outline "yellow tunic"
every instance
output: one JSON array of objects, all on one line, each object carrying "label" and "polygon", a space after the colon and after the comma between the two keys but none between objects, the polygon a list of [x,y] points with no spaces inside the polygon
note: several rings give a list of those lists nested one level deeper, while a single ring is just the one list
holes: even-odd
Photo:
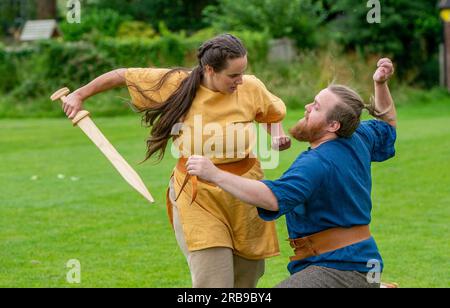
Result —
[{"label": "yellow tunic", "polygon": [[[233,94],[223,94],[200,86],[190,109],[183,120],[183,127],[174,141],[178,147],[184,157],[194,154],[209,156],[216,165],[240,160],[251,153],[250,130],[254,122],[269,123],[281,122],[287,110],[282,100],[270,93],[261,81],[250,75],[244,75],[243,82]],[[192,185],[189,181],[177,201],[178,210],[188,249],[194,251],[214,247],[229,247],[239,256],[254,260],[279,255],[279,247],[274,222],[265,222],[259,218],[256,208],[240,201],[218,187],[202,182],[198,182],[198,195],[191,206]],[[134,105],[141,110],[151,106],[151,102],[143,96],[141,92],[158,102],[163,102],[175,91],[182,80],[188,75],[184,72],[174,73],[158,91],[153,89],[168,69],[127,69],[126,76],[127,85]],[[263,172],[258,161],[243,177],[253,179],[263,179]],[[179,193],[185,175],[174,168],[174,192]],[[245,147],[237,146],[237,140],[245,135]],[[237,134],[234,142],[227,141],[230,134]],[[194,133],[200,124],[201,128],[200,135]]]}]

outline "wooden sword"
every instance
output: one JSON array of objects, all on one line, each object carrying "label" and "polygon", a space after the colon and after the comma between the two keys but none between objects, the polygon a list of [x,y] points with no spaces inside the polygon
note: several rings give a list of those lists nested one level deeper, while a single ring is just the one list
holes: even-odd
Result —
[{"label": "wooden sword", "polygon": [[[90,113],[85,110],[80,110],[72,120],[73,126],[78,126],[93,142],[107,158],[121,175],[128,183],[151,203],[153,204],[154,200],[144,183],[138,174],[125,160],[117,151],[98,128],[90,117]],[[51,97],[51,101],[56,101],[59,99],[63,100],[71,91],[67,88],[62,88],[54,93]]]}]

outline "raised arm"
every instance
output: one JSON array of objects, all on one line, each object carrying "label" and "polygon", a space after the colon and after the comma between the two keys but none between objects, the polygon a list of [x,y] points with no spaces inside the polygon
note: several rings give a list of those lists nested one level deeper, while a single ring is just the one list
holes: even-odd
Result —
[{"label": "raised arm", "polygon": [[379,60],[377,65],[378,67],[373,77],[374,81],[375,93],[375,107],[376,111],[375,115],[381,120],[386,122],[395,128],[397,124],[397,115],[396,110],[388,85],[388,81],[394,72],[394,68],[393,64],[390,59],[384,58]]},{"label": "raised arm", "polygon": [[104,74],[91,81],[91,82],[68,95],[64,101],[63,105],[63,109],[66,114],[70,119],[74,118],[77,113],[82,109],[83,102],[88,98],[94,95],[113,88],[126,85],[125,76],[126,69],[117,69]]}]

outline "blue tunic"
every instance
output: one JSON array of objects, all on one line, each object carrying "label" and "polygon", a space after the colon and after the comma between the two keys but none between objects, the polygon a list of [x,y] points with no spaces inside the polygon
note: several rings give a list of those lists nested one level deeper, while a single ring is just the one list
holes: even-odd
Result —
[{"label": "blue tunic", "polygon": [[[351,227],[357,225],[366,225],[370,223],[372,206],[371,197],[371,162],[379,162],[387,160],[395,155],[394,145],[396,138],[396,132],[395,128],[384,122],[376,120],[362,122],[351,138],[340,138],[326,142],[314,149],[310,149],[300,154],[288,170],[284,173],[280,179],[274,181],[266,180],[262,181],[271,189],[278,201],[279,211],[275,212],[258,208],[259,216],[265,220],[273,220],[285,214],[289,236],[293,239],[310,235],[334,227]],[[383,267],[383,262],[373,237],[367,240],[321,255],[301,260],[289,262],[288,269],[291,274],[295,273],[311,265],[330,267],[338,270],[366,272],[371,271],[374,263],[378,262],[380,271]]]}]

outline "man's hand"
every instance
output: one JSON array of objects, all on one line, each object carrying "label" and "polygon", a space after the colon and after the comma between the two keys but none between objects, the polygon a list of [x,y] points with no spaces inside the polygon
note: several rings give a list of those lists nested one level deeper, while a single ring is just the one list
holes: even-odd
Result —
[{"label": "man's hand", "polygon": [[220,171],[209,159],[203,156],[193,155],[188,160],[186,164],[187,170],[190,175],[197,176],[208,182],[213,182],[213,180],[217,178]]},{"label": "man's hand", "polygon": [[250,179],[227,172],[223,171],[218,168],[207,158],[202,156],[194,155],[189,158],[186,164],[188,173],[193,176],[197,176],[207,181],[215,184],[227,192],[246,203],[272,211],[279,211],[278,202],[275,196],[269,188],[264,183],[257,180]]},{"label": "man's hand", "polygon": [[387,123],[394,127],[397,125],[396,118],[397,113],[395,107],[387,82],[394,73],[394,68],[393,64],[391,60],[387,58],[382,58],[384,59],[379,60],[377,64],[378,67],[373,77],[375,84],[375,109],[374,116]]},{"label": "man's hand", "polygon": [[291,145],[291,140],[289,136],[284,136],[286,135],[282,136],[272,137],[272,149],[280,151],[283,151],[289,149]]},{"label": "man's hand", "polygon": [[373,76],[374,81],[379,84],[382,84],[389,80],[394,73],[394,68],[393,64],[391,60],[387,58],[383,58],[378,61],[377,66],[378,67],[376,71]]}]

